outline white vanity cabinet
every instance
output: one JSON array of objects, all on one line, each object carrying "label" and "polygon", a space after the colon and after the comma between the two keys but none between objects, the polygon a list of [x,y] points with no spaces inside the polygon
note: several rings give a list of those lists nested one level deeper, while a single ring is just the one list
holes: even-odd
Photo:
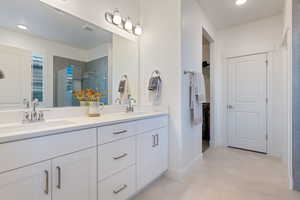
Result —
[{"label": "white vanity cabinet", "polygon": [[0,144],[0,199],[11,200],[64,200],[68,199],[77,200],[97,200],[97,166],[96,129],[88,129],[86,130],[77,131],[55,135],[2,144]]},{"label": "white vanity cabinet", "polygon": [[11,171],[6,173],[0,174],[0,199],[7,200],[51,200],[51,174],[50,176],[51,170],[51,162],[47,161],[42,163],[26,167]]},{"label": "white vanity cabinet", "polygon": [[149,119],[139,120],[131,122],[102,127],[98,128],[98,143],[100,144],[98,148],[98,167],[99,181],[98,186],[99,200],[126,200],[133,196],[139,191],[145,187],[154,180],[160,176],[168,169],[168,116],[161,116]]},{"label": "white vanity cabinet", "polygon": [[163,128],[151,131],[146,133],[139,135],[137,141],[137,184],[138,190],[142,189],[167,170],[168,166],[168,133],[167,128]]},{"label": "white vanity cabinet", "polygon": [[52,135],[9,142],[0,144],[0,199],[7,200],[111,200],[125,200],[129,199],[166,171],[168,167],[168,116],[153,116],[152,118],[142,119],[138,119],[126,122],[86,129],[67,132],[56,132]]},{"label": "white vanity cabinet", "polygon": [[91,149],[87,150],[65,156],[52,160],[52,200],[68,200],[66,199],[75,200],[96,200],[97,198],[97,152],[95,147]]}]

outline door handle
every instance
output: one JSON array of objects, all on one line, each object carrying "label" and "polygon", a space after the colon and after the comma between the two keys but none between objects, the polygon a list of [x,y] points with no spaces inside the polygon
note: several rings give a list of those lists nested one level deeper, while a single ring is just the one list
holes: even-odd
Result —
[{"label": "door handle", "polygon": [[60,167],[56,167],[58,175],[58,182],[56,187],[58,188],[56,189],[61,189],[61,168]]},{"label": "door handle", "polygon": [[156,147],[156,135],[152,135],[153,142],[152,146],[153,148]]},{"label": "door handle", "polygon": [[230,109],[234,109],[234,106],[230,105],[228,105],[227,108]]},{"label": "door handle", "polygon": [[47,196],[49,193],[49,172],[50,171],[46,170],[44,171],[46,180],[45,184],[45,188],[44,192]]},{"label": "door handle", "polygon": [[156,138],[156,146],[159,146],[160,141],[159,140],[159,135],[157,133]]}]

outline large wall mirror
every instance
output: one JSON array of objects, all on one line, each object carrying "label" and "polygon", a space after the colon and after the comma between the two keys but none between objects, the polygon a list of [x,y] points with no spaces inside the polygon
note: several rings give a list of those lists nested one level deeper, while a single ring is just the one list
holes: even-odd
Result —
[{"label": "large wall mirror", "polygon": [[0,13],[0,109],[9,109],[22,108],[24,99],[32,100],[37,98],[43,107],[55,107],[80,106],[79,100],[73,95],[74,91],[81,91],[89,88],[102,93],[101,101],[106,105],[114,104],[115,100],[120,96],[118,90],[120,81],[125,74],[128,79],[130,90],[130,95],[137,100],[138,94],[138,77],[139,73],[138,56],[138,46],[137,42],[126,39],[80,19],[50,7],[42,3],[38,0],[28,0],[24,1],[16,0],[5,0],[1,2]]}]

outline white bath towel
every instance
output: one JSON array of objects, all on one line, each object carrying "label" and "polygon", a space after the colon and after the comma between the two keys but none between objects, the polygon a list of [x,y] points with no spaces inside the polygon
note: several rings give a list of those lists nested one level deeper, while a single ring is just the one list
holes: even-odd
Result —
[{"label": "white bath towel", "polygon": [[205,86],[205,82],[203,74],[199,72],[195,72],[190,75],[190,102],[191,120],[193,125],[197,125],[201,123],[202,123],[203,119],[202,107],[202,103],[204,103],[206,99]]}]

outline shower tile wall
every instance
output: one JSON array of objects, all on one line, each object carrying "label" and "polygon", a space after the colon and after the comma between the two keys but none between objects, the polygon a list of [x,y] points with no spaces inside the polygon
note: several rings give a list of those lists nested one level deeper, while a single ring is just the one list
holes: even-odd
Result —
[{"label": "shower tile wall", "polygon": [[108,103],[108,58],[107,56],[88,62],[86,65],[85,71],[85,75],[83,77],[83,88],[91,88],[95,90],[100,90],[104,95],[105,96],[101,99],[101,103],[102,101],[106,106]]},{"label": "shower tile wall", "polygon": [[59,97],[64,96],[59,93],[66,92],[61,86],[59,90],[57,85],[59,76],[58,77],[58,73],[62,73],[67,67],[73,66],[73,80],[74,90],[82,89],[91,88],[95,90],[99,90],[105,95],[101,100],[104,104],[108,104],[108,56],[104,57],[88,62],[84,62],[76,60],[66,58],[62,57],[54,56],[53,61],[54,86],[54,105],[59,107],[66,106],[78,106],[79,102],[75,99],[71,100],[66,100],[69,102],[58,100]]}]

